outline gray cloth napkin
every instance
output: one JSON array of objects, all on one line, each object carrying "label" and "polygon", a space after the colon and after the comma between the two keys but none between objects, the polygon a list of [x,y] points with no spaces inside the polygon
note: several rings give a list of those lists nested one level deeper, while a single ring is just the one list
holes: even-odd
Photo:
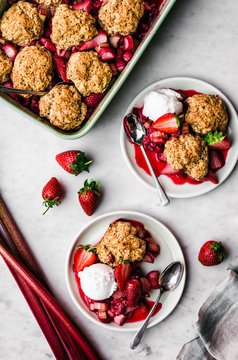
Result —
[{"label": "gray cloth napkin", "polygon": [[185,344],[177,357],[177,360],[238,360],[238,256],[230,265],[228,269],[228,276],[213,292],[201,307],[198,314],[198,319],[196,326],[199,336],[193,340],[186,344]]}]

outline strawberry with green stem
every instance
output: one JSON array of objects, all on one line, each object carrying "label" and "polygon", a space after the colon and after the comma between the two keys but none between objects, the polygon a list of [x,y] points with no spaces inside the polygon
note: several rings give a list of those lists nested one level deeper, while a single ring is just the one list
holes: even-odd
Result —
[{"label": "strawberry with green stem", "polygon": [[85,153],[77,150],[69,150],[56,155],[55,159],[62,168],[69,173],[73,174],[77,176],[78,175],[83,171],[85,171],[89,172],[89,166],[92,162],[92,160],[87,160],[86,156],[85,158]]},{"label": "strawberry with green stem", "polygon": [[215,131],[214,133],[210,132],[204,137],[204,140],[211,149],[218,150],[228,150],[230,147],[230,142],[228,138],[221,132]]},{"label": "strawberry with green stem", "polygon": [[61,186],[57,179],[54,177],[52,177],[47,183],[44,187],[42,191],[42,197],[44,200],[43,205],[47,208],[43,214],[44,215],[48,210],[54,206],[58,206],[60,203],[62,199],[63,195],[62,187]]},{"label": "strawberry with green stem", "polygon": [[179,117],[174,113],[168,113],[158,118],[152,125],[152,126],[154,129],[162,131],[168,134],[171,134],[177,132],[179,129],[181,124],[180,121]]},{"label": "strawberry with green stem", "polygon": [[211,266],[220,264],[227,256],[226,251],[221,242],[211,241],[207,241],[201,248],[199,253],[198,260],[205,266]]},{"label": "strawberry with green stem", "polygon": [[95,263],[96,259],[96,247],[92,247],[92,246],[88,244],[84,246],[82,245],[81,245],[75,248],[78,250],[75,252],[74,259],[74,271],[78,272],[83,271],[84,268],[89,266]]},{"label": "strawberry with green stem", "polygon": [[79,190],[78,193],[79,202],[82,208],[87,215],[90,216],[94,213],[98,204],[99,199],[101,195],[98,191],[98,190],[100,186],[100,182],[96,183],[96,181],[92,180],[89,184],[88,179],[84,182],[84,187]]}]

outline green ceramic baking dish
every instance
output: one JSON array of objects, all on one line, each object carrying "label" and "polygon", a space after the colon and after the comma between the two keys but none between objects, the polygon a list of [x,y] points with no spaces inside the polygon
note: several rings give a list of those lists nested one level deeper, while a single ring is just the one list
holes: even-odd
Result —
[{"label": "green ceramic baking dish", "polygon": [[[150,29],[138,48],[135,53],[131,60],[117,79],[110,90],[104,98],[84,125],[79,129],[75,131],[65,131],[58,129],[53,126],[46,120],[40,117],[27,108],[22,106],[7,95],[3,94],[0,95],[0,100],[10,106],[10,107],[40,126],[58,136],[65,139],[76,139],[81,137],[85,135],[94,125],[100,117],[110,102],[122,85],[130,73],[142,54],[162,23],[174,4],[176,0],[165,0],[161,5],[160,9],[160,13],[152,25]],[[7,5],[7,0],[0,0],[0,17]]]}]

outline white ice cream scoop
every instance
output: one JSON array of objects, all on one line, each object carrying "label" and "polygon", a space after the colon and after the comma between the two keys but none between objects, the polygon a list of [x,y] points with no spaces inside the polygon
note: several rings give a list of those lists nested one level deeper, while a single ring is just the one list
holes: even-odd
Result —
[{"label": "white ice cream scoop", "polygon": [[100,263],[97,263],[83,269],[85,270],[78,273],[80,279],[81,287],[85,295],[91,299],[96,300],[103,300],[109,298],[117,288],[117,284],[115,280],[114,269],[108,265]]}]

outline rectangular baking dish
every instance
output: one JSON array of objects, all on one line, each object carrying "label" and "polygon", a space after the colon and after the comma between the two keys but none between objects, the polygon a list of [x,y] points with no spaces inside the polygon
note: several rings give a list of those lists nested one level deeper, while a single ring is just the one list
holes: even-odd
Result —
[{"label": "rectangular baking dish", "polygon": [[[84,125],[79,130],[73,131],[65,131],[58,129],[54,127],[46,120],[37,115],[27,108],[18,103],[6,94],[0,94],[0,100],[16,111],[30,120],[56,135],[62,138],[67,139],[75,139],[79,138],[83,136],[93,127],[122,85],[127,78],[130,73],[144,51],[155,34],[169,12],[176,1],[177,0],[164,0],[160,6],[160,12],[158,16],[154,21],[151,26],[147,34],[139,46],[134,55],[130,61],[115,82],[109,91]],[[1,16],[6,6],[7,0],[0,0],[0,16]]]}]

